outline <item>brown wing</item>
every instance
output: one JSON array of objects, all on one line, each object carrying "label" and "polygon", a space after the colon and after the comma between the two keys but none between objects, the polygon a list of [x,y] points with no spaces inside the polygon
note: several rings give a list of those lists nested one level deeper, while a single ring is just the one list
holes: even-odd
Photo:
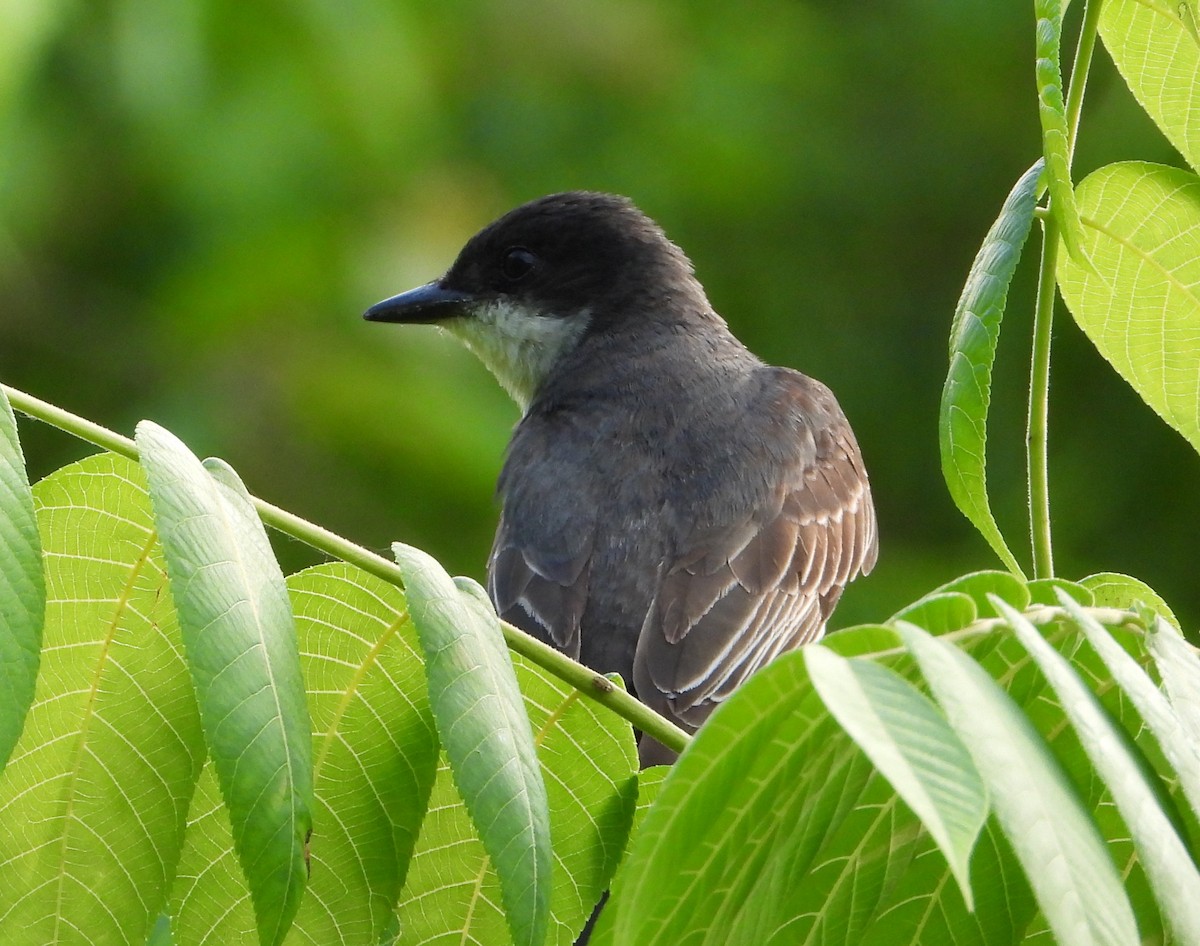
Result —
[{"label": "brown wing", "polygon": [[[754,449],[768,477],[756,506],[727,521],[704,522],[684,533],[672,558],[662,564],[657,592],[640,636],[634,667],[634,681],[639,697],[693,729],[748,676],[782,652],[818,638],[845,584],[858,574],[871,571],[877,556],[877,526],[867,478],[856,441],[834,398],[824,386],[793,372],[782,372],[768,404],[770,442]],[[708,509],[737,506],[710,502]]]}]

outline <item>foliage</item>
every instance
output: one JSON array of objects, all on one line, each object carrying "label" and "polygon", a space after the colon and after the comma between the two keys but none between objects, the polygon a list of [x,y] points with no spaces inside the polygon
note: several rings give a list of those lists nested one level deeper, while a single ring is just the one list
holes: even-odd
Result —
[{"label": "foliage", "polygon": [[976,257],[955,312],[950,341],[950,367],[943,392],[939,425],[943,473],[954,500],[1008,568],[1020,574],[1020,566],[1002,536],[987,501],[985,454],[987,414],[990,402],[991,377],[1009,286],[1033,221],[1035,193],[1045,163],[1040,158],[1015,185]]},{"label": "foliage", "polygon": [[[226,463],[198,460],[177,437],[145,421],[135,444],[14,390],[0,387],[0,939],[7,944],[58,942],[177,943],[573,943],[605,889],[612,891],[590,941],[601,946],[701,943],[1200,943],[1200,660],[1159,595],[1138,579],[1107,572],[1073,581],[1053,574],[1045,448],[1050,321],[1059,288],[1081,327],[1144,400],[1197,446],[1200,184],[1193,172],[1130,161],[1102,167],[1075,188],[1070,171],[1093,42],[1099,29],[1136,97],[1195,166],[1196,74],[1172,65],[1196,54],[1192,7],[1090,2],[1083,15],[1069,87],[1062,93],[1062,4],[1037,0],[1035,50],[1044,155],[1015,185],[972,268],[955,317],[941,417],[942,460],[952,497],[1009,569],[969,573],[922,595],[884,622],[852,628],[776,660],[720,707],[670,769],[637,773],[631,722],[671,745],[685,742],[609,682],[503,627],[473,581],[451,578],[422,551],[396,544],[394,565],[250,496]],[[990,511],[984,455],[1000,324],[1029,229],[1042,219],[1029,415],[1030,581]],[[29,486],[12,406],[107,448]],[[339,559],[284,577],[265,535],[263,521]]]},{"label": "foliage", "polygon": [[[214,0],[91,0],[0,3],[0,372],[0,380],[128,434],[144,416],[173,431],[200,456],[222,456],[253,491],[378,551],[397,538],[435,554],[451,573],[481,580],[496,518],[493,488],[516,407],[473,356],[435,330],[368,327],[358,317],[368,304],[439,275],[472,232],[515,204],[550,191],[584,186],[632,196],[690,256],[716,308],[756,354],[827,382],[851,419],[872,476],[887,551],[868,580],[850,585],[833,620],[838,627],[887,615],[984,556],[987,547],[939,488],[931,406],[945,361],[946,322],[973,253],[1011,185],[1039,153],[1031,2],[896,0],[865,14],[858,4],[754,0],[752,8],[703,0],[525,0],[517,14],[510,0],[302,2],[241,5]],[[1054,439],[1055,553],[1065,574],[1103,569],[1150,576],[1188,624],[1200,624],[1200,596],[1187,555],[1200,506],[1186,444],[1166,426],[1146,422],[1139,401],[1071,324],[1058,326],[1051,413],[1064,420]],[[1024,568],[1021,438],[1025,332],[1007,329],[1001,341],[989,428],[991,508]],[[1102,50],[1096,52],[1074,178],[1121,157],[1179,163]],[[84,454],[80,444],[34,424],[21,432],[33,480]],[[322,560],[301,542],[275,543],[285,574]],[[1096,463],[1115,440],[1161,464]],[[1068,5],[1061,46],[1069,58],[1083,3]],[[1017,301],[1028,294],[1034,268],[1022,265],[1010,290]]]}]

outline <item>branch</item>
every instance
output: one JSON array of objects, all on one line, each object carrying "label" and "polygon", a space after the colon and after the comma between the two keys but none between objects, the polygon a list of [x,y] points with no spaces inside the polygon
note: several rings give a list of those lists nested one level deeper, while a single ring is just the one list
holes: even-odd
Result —
[{"label": "branch", "polygon": [[[508,647],[613,712],[675,752],[681,752],[691,740],[688,734],[598,673],[582,665],[510,624],[501,621],[500,625]],[[395,563],[311,522],[256,497],[251,497],[257,513],[265,524],[330,556],[354,565],[402,589],[403,575]],[[0,385],[14,409],[101,448],[138,462],[139,455],[134,441],[93,422],[4,384]]]}]

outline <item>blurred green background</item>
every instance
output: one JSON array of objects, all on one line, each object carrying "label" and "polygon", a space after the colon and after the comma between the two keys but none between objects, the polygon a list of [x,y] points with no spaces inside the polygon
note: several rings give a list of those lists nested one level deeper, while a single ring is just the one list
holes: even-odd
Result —
[{"label": "blurred green background", "polygon": [[[509,207],[546,192],[582,187],[630,194],[691,255],[717,309],[764,359],[802,369],[833,386],[859,435],[881,515],[882,555],[875,573],[848,592],[835,624],[882,618],[941,581],[996,562],[949,500],[939,470],[936,421],[951,314],[970,261],[1010,186],[1039,153],[1031,2],[900,0],[867,5],[814,0],[659,0],[408,2],[401,0],[88,0],[10,0],[0,4],[0,379],[126,433],[147,416],[178,432],[197,452],[229,459],[255,493],[380,551],[396,538],[427,548],[453,571],[481,577],[496,516],[492,488],[516,409],[478,363],[432,328],[365,325],[358,316],[373,301],[439,275],[468,236]],[[1128,391],[1061,310],[1055,340],[1051,466],[1058,571],[1068,578],[1111,569],[1138,575],[1162,591],[1189,627],[1200,617],[1197,456]],[[1023,435],[1033,260],[1027,259],[1012,294],[1000,352],[988,469],[997,517],[1025,560]],[[1124,157],[1180,163],[1099,52],[1089,91],[1076,172]],[[37,424],[21,428],[34,477],[86,452],[88,448]],[[288,570],[315,560],[307,548],[283,539],[280,553]]]}]

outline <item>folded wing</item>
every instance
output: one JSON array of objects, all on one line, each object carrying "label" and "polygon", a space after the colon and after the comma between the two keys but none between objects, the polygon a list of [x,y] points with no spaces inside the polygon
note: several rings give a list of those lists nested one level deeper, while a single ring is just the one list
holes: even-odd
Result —
[{"label": "folded wing", "polygon": [[681,531],[673,554],[661,566],[658,588],[639,639],[633,675],[639,697],[693,729],[750,675],[781,653],[818,638],[847,581],[873,568],[877,553],[877,524],[859,448],[845,419],[826,387],[793,372],[779,371],[765,409],[778,421],[769,427],[772,439],[756,455],[768,478],[755,507],[739,509],[736,499],[704,504],[703,509],[737,509],[726,521],[710,516]]}]

